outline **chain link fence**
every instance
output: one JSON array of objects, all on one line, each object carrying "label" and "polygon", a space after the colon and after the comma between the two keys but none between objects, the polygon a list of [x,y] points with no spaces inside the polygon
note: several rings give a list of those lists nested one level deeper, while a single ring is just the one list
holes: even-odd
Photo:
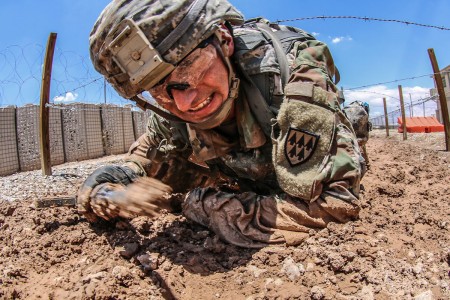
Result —
[{"label": "chain link fence", "polygon": [[[435,95],[434,96],[428,97],[407,105],[405,105],[405,113],[406,117],[424,117],[429,116],[436,117],[436,102],[439,96]],[[398,120],[402,118],[401,108],[396,109],[387,113],[388,124],[389,128],[398,128]],[[385,114],[374,117],[370,118],[371,123],[374,128],[386,128]],[[433,109],[434,114],[430,114],[430,105]],[[425,106],[428,105],[428,108]]]}]

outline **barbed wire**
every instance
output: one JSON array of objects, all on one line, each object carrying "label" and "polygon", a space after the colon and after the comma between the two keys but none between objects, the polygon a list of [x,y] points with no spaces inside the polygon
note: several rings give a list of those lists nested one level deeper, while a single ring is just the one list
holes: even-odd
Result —
[{"label": "barbed wire", "polygon": [[288,22],[299,21],[319,19],[353,19],[367,21],[390,22],[399,23],[407,25],[411,25],[430,28],[448,31],[450,31],[450,28],[449,28],[442,26],[431,25],[414,22],[402,20],[391,19],[375,18],[371,17],[351,16],[314,16],[310,17],[304,17],[291,19],[281,20],[277,20],[274,22],[279,23],[284,23]]},{"label": "barbed wire", "polygon": [[[81,55],[73,51],[66,51],[57,47],[54,55],[51,80],[51,97],[50,102],[60,103],[78,101],[76,102],[100,103],[111,102],[123,104],[126,101],[115,92],[112,86],[103,82],[103,77],[98,74],[94,69],[87,54]],[[27,104],[34,104],[39,103],[42,77],[42,66],[45,54],[45,47],[39,44],[28,44],[23,46],[17,45],[12,45],[0,50],[0,106],[9,105],[21,106]]]},{"label": "barbed wire", "polygon": [[[389,81],[376,83],[370,84],[365,85],[356,87],[348,88],[346,90],[350,91],[374,86],[387,84],[401,82],[401,81],[412,80],[421,78],[426,77],[431,77],[435,75],[436,75],[436,73],[430,73],[432,74],[428,74],[411,77],[399,79],[397,79]],[[438,74],[443,74],[447,72],[439,72]]]},{"label": "barbed wire", "polygon": [[[122,104],[131,103],[118,95],[110,84],[103,82],[103,77],[94,71],[89,58],[71,51],[67,51],[57,48],[55,53],[52,74],[51,90],[52,102],[76,101],[80,102],[97,103],[113,102]],[[20,105],[39,102],[42,71],[42,64],[45,50],[43,46],[38,44],[31,44],[23,46],[12,45],[0,50],[0,107],[3,101]],[[409,77],[348,88],[343,91],[352,91],[376,93],[376,92],[359,90],[368,87],[434,76],[435,73]],[[380,93],[380,95],[395,98],[389,95],[384,95]],[[439,72],[443,74],[447,72]]]},{"label": "barbed wire", "polygon": [[28,44],[24,46],[11,45],[0,51],[0,97],[5,97],[12,92],[13,90],[16,96],[15,100],[20,97],[25,98],[25,91],[35,89],[39,91],[41,72],[41,62],[40,57],[44,56],[44,47],[37,44]]},{"label": "barbed wire", "polygon": [[97,78],[92,80],[75,88],[70,90],[66,90],[60,94],[55,96],[55,98],[58,97],[63,96],[70,92],[76,92],[76,91],[88,86],[98,81],[103,79],[103,77],[99,77]]},{"label": "barbed wire", "polygon": [[[373,91],[359,90],[357,92],[374,94],[386,97],[392,98],[398,100],[399,100],[398,98],[390,95],[377,92]],[[344,92],[349,91],[354,91],[350,89],[345,89],[343,90]]]}]

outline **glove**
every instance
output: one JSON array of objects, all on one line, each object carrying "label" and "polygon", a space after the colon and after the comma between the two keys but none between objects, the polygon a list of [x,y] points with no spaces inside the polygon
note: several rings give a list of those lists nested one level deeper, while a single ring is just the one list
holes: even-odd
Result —
[{"label": "glove", "polygon": [[[98,188],[94,193],[94,189],[103,184],[115,184],[114,188],[109,185],[108,189],[116,189],[121,186],[126,186],[139,178],[138,174],[130,168],[123,166],[111,165],[109,166],[105,166],[98,169],[88,177],[80,188],[77,195],[77,205],[78,211],[86,217],[89,222],[95,222],[99,220],[97,212],[94,211],[91,205],[91,197],[100,190]],[[102,200],[106,201],[106,197]],[[105,197],[107,194],[105,190]]]},{"label": "glove", "polygon": [[169,211],[173,210],[174,200],[178,200],[178,197],[171,197],[172,189],[168,186],[156,179],[148,177],[143,177],[127,186],[119,183],[106,183],[99,185],[92,190],[90,204],[93,212],[98,216],[106,220],[118,217],[129,218],[136,216],[142,216],[155,217],[159,215],[163,209]]},{"label": "glove", "polygon": [[139,215],[144,216],[155,217],[159,215],[163,209],[171,212],[181,208],[182,194],[172,194],[172,189],[167,185],[156,179],[148,177],[139,177],[134,171],[127,167],[111,166],[107,166],[99,169],[89,176],[79,191],[77,201],[79,212],[86,216],[89,222],[95,222],[99,220],[99,217],[105,220],[110,220],[117,217],[130,218]]}]

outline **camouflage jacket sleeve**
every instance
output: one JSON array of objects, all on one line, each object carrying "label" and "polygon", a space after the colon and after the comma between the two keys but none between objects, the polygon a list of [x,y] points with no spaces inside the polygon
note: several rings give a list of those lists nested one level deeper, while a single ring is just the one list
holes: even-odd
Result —
[{"label": "camouflage jacket sleeve", "polygon": [[289,82],[309,82],[329,92],[336,92],[337,90],[336,85],[332,82],[337,72],[332,56],[327,45],[321,41],[315,40],[308,40],[303,42],[296,42],[288,55],[291,61],[291,68],[292,70]]},{"label": "camouflage jacket sleeve", "polygon": [[[299,187],[297,191],[298,196],[309,201],[331,197],[356,203],[359,196],[360,179],[362,175],[361,156],[356,137],[350,123],[340,108],[336,93],[337,89],[333,82],[333,78],[337,72],[330,52],[326,44],[317,40],[310,40],[295,43],[289,55],[292,70],[289,82],[285,88],[285,99],[278,116],[279,125],[285,129],[286,136],[280,136],[276,143],[282,150],[299,155],[297,157],[284,153],[274,153],[275,164],[282,186],[287,186],[287,192],[292,195],[296,195],[296,188],[289,187],[294,183],[298,185],[305,184],[305,188]],[[312,140],[316,139],[317,144],[308,157],[303,156],[306,160],[298,159],[302,150],[309,151],[307,143],[304,148],[301,143],[301,137]],[[297,139],[286,140],[293,137],[289,128],[297,129]],[[284,174],[288,177],[283,179]]]},{"label": "camouflage jacket sleeve", "polygon": [[191,152],[180,136],[181,134],[179,130],[173,127],[165,120],[153,114],[149,118],[146,132],[136,141],[131,146],[125,159],[126,165],[130,167],[139,174],[144,175],[158,179],[168,185],[176,192],[186,192],[195,187],[201,187],[214,181],[215,176],[206,169],[189,161],[189,156]]}]

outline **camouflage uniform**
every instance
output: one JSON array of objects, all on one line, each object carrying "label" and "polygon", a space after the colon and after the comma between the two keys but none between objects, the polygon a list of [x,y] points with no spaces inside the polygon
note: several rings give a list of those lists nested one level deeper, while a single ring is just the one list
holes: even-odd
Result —
[{"label": "camouflage uniform", "polygon": [[[163,47],[172,29],[163,24],[175,24],[181,20],[174,11],[195,10],[205,4],[207,13],[194,21],[200,23],[216,16],[233,24],[234,50],[232,61],[236,75],[240,80],[239,93],[235,101],[235,119],[212,129],[202,129],[194,124],[174,122],[153,114],[150,119],[147,130],[130,148],[125,166],[117,168],[115,181],[126,185],[135,180],[135,176],[147,176],[156,178],[170,186],[174,192],[187,193],[183,206],[183,212],[186,217],[209,228],[227,242],[246,247],[261,247],[271,243],[297,244],[307,237],[311,228],[325,228],[329,222],[344,222],[357,218],[360,209],[358,202],[361,173],[361,155],[351,124],[340,109],[333,79],[337,72],[328,47],[310,35],[296,28],[274,25],[270,29],[264,20],[256,20],[241,25],[239,13],[224,0],[166,1],[143,1],[138,4],[154,3],[147,7],[135,8],[130,0],[117,0],[99,19],[91,37],[91,57],[96,67],[123,96],[129,98],[150,86],[161,76],[134,84],[128,75],[111,58],[111,52],[115,41],[108,40],[110,29],[130,14],[124,10],[131,6],[133,19],[152,42],[165,61],[176,65],[196,45],[218,28],[210,25],[177,27],[187,31],[176,35],[178,43]],[[79,204],[79,210],[92,218],[92,201]],[[90,179],[89,186],[109,181],[107,174]],[[280,43],[274,42],[273,32],[290,42],[282,43],[284,53],[280,56]],[[80,190],[81,199],[88,199],[92,189]],[[172,8],[166,10],[158,6],[172,3]],[[144,15],[147,23],[140,24],[139,20]],[[291,32],[297,33],[299,37],[292,38]],[[161,22],[164,18],[173,22]],[[191,14],[194,20],[198,14]],[[157,22],[149,27],[149,22]]]},{"label": "camouflage uniform", "polygon": [[[313,113],[298,126],[310,129],[310,123],[322,123],[326,120],[320,117],[327,115],[332,124],[325,132],[320,132],[321,126],[314,133],[321,136],[323,147],[312,154],[308,161],[309,165],[302,169],[285,167],[284,172],[297,172],[294,182],[283,182],[284,191],[280,184],[281,171],[274,170],[279,164],[274,157],[275,134],[270,138],[265,135],[248,102],[249,94],[241,88],[235,107],[236,121],[211,130],[198,129],[192,124],[175,124],[155,115],[151,117],[147,132],[131,146],[127,159],[130,167],[134,162],[141,167],[140,172],[161,180],[179,192],[190,191],[184,204],[184,214],[189,218],[210,228],[228,242],[247,247],[258,247],[270,242],[286,242],[294,244],[305,238],[310,228],[324,228],[329,221],[344,222],[357,217],[359,211],[358,200],[360,175],[360,152],[351,125],[340,110],[335,93],[337,89],[332,81],[335,70],[331,55],[326,45],[314,39],[295,42],[287,56],[292,70],[289,83],[307,82],[328,96],[324,104],[318,99],[302,97],[295,101],[301,103],[303,108]],[[236,50],[234,59],[239,70],[247,76],[264,76],[267,84],[262,86],[267,104],[285,99],[279,67],[272,44],[267,43],[250,49],[240,49],[240,36],[259,29],[251,25],[245,25],[234,29]],[[301,192],[302,198],[296,197],[296,190],[306,190]]]}]

